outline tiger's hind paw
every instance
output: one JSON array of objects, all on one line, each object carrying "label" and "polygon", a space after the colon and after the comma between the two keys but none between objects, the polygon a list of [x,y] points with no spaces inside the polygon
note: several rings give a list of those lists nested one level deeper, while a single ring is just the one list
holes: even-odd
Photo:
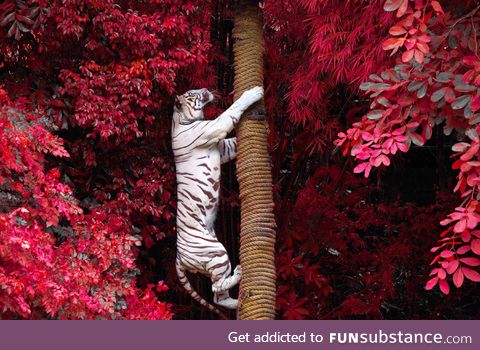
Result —
[{"label": "tiger's hind paw", "polygon": [[226,278],[223,278],[216,282],[212,284],[212,290],[215,294],[216,293],[227,291],[239,283],[241,278],[242,272],[241,266],[239,265],[238,264],[234,271],[233,275]]},{"label": "tiger's hind paw", "polygon": [[219,300],[215,301],[216,304],[223,307],[230,309],[237,309],[238,305],[238,300],[229,297],[222,300]]}]

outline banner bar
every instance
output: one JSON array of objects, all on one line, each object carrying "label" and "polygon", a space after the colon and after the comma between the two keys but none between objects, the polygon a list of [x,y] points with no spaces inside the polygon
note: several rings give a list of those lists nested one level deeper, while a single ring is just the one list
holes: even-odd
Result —
[{"label": "banner bar", "polygon": [[428,349],[478,349],[480,321],[344,321],[0,321],[0,343],[3,349],[25,349],[74,350],[113,349],[118,350],[173,348],[180,349],[298,349]]}]

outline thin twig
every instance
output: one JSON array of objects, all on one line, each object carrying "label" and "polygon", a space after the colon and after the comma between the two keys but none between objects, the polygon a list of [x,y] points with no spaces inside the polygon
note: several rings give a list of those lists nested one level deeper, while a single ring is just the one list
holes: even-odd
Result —
[{"label": "thin twig", "polygon": [[479,60],[480,58],[478,55],[478,50],[477,35],[477,31],[475,25],[474,26],[473,15],[471,18],[471,23],[472,29],[474,33],[474,42],[475,48],[474,46],[475,55]]},{"label": "thin twig", "polygon": [[480,10],[480,5],[478,5],[478,6],[467,14],[457,19],[449,28],[448,32],[444,34],[444,39],[439,43],[441,44],[450,34],[458,23],[459,23],[467,18],[472,17],[473,19],[473,15]]}]

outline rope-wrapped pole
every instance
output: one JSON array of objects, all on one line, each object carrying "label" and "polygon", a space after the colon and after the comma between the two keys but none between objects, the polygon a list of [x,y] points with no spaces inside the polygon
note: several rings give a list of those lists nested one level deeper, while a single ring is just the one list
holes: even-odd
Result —
[{"label": "rope-wrapped pole", "polygon": [[[240,190],[241,213],[240,252],[240,262],[242,266],[242,279],[240,285],[238,314],[237,318],[242,320],[275,319],[276,278],[274,257],[275,249],[275,223],[270,159],[268,149],[267,125],[260,116],[266,115],[263,99],[250,109],[246,111],[237,128],[238,149],[237,154],[237,174]],[[264,75],[263,64],[264,44],[262,18],[260,9],[257,1],[241,0],[235,16],[234,41],[234,65],[235,71],[234,98],[238,99],[244,91],[256,86],[263,86]]]}]

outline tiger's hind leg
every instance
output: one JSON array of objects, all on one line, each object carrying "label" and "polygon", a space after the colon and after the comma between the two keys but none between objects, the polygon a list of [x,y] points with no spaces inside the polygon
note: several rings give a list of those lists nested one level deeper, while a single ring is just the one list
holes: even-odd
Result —
[{"label": "tiger's hind leg", "polygon": [[231,309],[237,309],[238,305],[238,300],[234,299],[229,296],[229,289],[233,287],[238,284],[241,278],[241,267],[239,264],[235,269],[233,275],[226,278],[221,279],[217,285],[212,285],[212,289],[214,292],[214,303],[223,307]]},{"label": "tiger's hind leg", "polygon": [[237,309],[238,305],[238,300],[236,299],[231,298],[228,291],[224,291],[226,292],[220,292],[214,293],[214,303],[220,306],[222,306],[229,309]]},{"label": "tiger's hind leg", "polygon": [[212,282],[212,290],[214,293],[214,303],[221,306],[231,309],[236,309],[238,304],[237,300],[230,297],[228,292],[230,288],[239,283],[241,276],[241,267],[237,266],[234,271],[233,275],[231,275],[231,265],[225,248],[221,244],[220,253],[210,261],[208,262],[206,267],[210,274]]},{"label": "tiger's hind leg", "polygon": [[212,291],[215,292],[220,292],[227,291],[231,288],[238,284],[240,281],[242,272],[241,267],[239,264],[235,269],[233,274],[234,275],[230,276],[230,271],[224,276],[217,281],[217,282],[212,285]]}]

